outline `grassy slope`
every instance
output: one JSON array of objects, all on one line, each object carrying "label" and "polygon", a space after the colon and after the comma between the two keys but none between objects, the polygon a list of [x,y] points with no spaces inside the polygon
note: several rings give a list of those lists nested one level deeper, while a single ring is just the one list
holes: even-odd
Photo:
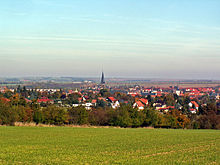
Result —
[{"label": "grassy slope", "polygon": [[144,129],[127,129],[105,128],[79,128],[57,127],[48,128],[42,127],[0,127],[0,164],[82,164],[114,164],[166,164],[220,164],[220,131],[214,130],[188,130]]}]

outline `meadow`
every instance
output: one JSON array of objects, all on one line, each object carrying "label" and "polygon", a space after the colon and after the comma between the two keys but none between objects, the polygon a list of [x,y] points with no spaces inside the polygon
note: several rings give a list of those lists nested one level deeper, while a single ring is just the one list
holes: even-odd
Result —
[{"label": "meadow", "polygon": [[61,127],[16,127],[0,126],[0,164],[220,164],[220,131],[216,130],[188,130],[160,129],[130,128],[83,128]]}]

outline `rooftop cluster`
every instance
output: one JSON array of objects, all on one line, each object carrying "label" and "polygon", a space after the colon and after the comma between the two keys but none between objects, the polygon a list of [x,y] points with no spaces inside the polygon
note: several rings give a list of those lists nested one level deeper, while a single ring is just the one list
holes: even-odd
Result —
[{"label": "rooftop cluster", "polygon": [[[116,86],[112,87],[102,84],[100,85],[94,85],[84,86],[78,89],[26,89],[25,85],[24,87],[19,86],[13,89],[1,88],[0,101],[5,104],[8,104],[13,107],[17,105],[30,108],[32,115],[37,115],[33,113],[35,108],[41,113],[49,107],[59,108],[64,110],[66,113],[70,109],[75,112],[78,108],[86,113],[94,113],[99,116],[101,112],[107,113],[106,110],[110,110],[117,113],[123,109],[123,116],[128,112],[125,111],[131,112],[144,113],[146,116],[150,111],[158,116],[163,117],[167,115],[175,116],[181,116],[181,121],[184,117],[184,122],[190,123],[187,119],[191,121],[191,127],[193,122],[201,128],[217,128],[217,125],[214,127],[209,123],[209,126],[201,122],[201,118],[212,114],[216,117],[214,120],[220,121],[219,115],[220,105],[220,87],[194,88],[183,88],[175,86],[171,86],[166,88],[156,87],[144,87],[139,85],[129,86]],[[158,123],[153,125],[154,126],[166,126],[170,127],[170,124],[165,125],[161,120],[162,125]],[[137,126],[152,126],[151,124],[147,124],[143,125],[143,122]],[[66,121],[61,122],[62,124],[66,123],[71,124],[67,117]],[[74,121],[72,124],[82,124]],[[108,121],[104,125],[111,125]],[[111,124],[113,125],[125,126],[119,124]],[[157,120],[150,117],[152,121]],[[184,125],[179,127],[186,127],[186,123]],[[83,123],[87,125],[92,123]],[[131,125],[124,125],[127,126],[132,126],[136,124]],[[213,122],[213,118],[209,121]],[[43,121],[48,124],[48,121]],[[32,118],[31,121],[35,121]]]}]

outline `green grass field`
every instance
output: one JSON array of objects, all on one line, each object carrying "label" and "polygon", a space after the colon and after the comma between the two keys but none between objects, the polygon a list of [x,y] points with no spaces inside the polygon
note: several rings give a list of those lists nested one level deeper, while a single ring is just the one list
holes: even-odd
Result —
[{"label": "green grass field", "polygon": [[214,130],[178,130],[156,129],[146,129],[142,128],[134,129],[106,128],[81,128],[59,127],[8,127],[2,126],[0,129],[0,164],[220,164],[220,131]]}]

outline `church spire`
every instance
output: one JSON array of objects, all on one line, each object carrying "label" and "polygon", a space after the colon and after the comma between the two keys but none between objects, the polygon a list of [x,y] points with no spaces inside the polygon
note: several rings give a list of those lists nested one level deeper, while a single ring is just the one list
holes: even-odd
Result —
[{"label": "church spire", "polygon": [[101,84],[105,84],[104,73],[102,70],[101,80]]}]

